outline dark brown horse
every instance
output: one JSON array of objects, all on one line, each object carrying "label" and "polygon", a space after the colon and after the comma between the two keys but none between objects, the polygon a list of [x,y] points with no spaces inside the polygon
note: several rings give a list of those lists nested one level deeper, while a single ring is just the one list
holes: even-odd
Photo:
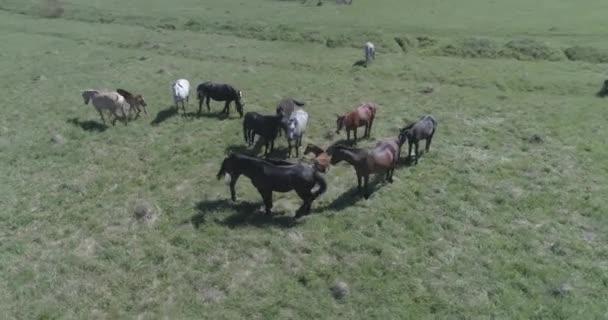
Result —
[{"label": "dark brown horse", "polygon": [[201,114],[203,101],[206,99],[206,105],[209,113],[210,111],[210,104],[209,106],[210,99],[217,101],[225,101],[225,105],[224,108],[220,114],[224,114],[227,118],[229,115],[229,108],[232,101],[235,101],[236,109],[242,119],[244,113],[243,109],[245,104],[242,101],[242,92],[230,85],[221,83],[205,82],[197,85],[197,94],[199,102],[199,109],[198,113]]},{"label": "dark brown horse", "polygon": [[400,133],[406,136],[408,143],[408,158],[411,158],[412,152],[412,146],[415,146],[415,155],[414,164],[417,164],[419,156],[419,140],[426,140],[426,144],[425,151],[429,152],[430,145],[437,127],[437,122],[433,116],[429,115],[426,115],[421,117],[418,121],[410,124],[402,129]]},{"label": "dark brown horse", "polygon": [[[393,174],[396,166],[399,160],[400,148],[405,141],[405,137],[401,132],[397,138],[378,142],[372,149],[363,149],[338,145],[331,148],[331,159],[330,163],[334,165],[342,161],[345,161],[352,165],[356,172],[358,184],[358,193],[364,192],[364,196],[367,200],[371,193],[368,187],[369,179],[370,174],[386,171],[386,179],[389,183],[393,182]],[[362,189],[362,179],[364,184]]]},{"label": "dark brown horse", "polygon": [[[302,163],[290,163],[284,160],[266,160],[236,153],[232,153],[223,160],[221,167],[217,175],[218,181],[225,174],[230,175],[230,189],[232,201],[236,201],[235,185],[240,175],[244,175],[249,178],[262,197],[264,204],[266,214],[271,214],[271,210],[273,206],[272,193],[277,192],[284,193],[294,190],[304,202],[296,212],[295,219],[305,215],[309,215],[313,201],[327,190],[327,185],[325,180],[322,175],[310,166]],[[319,187],[317,191],[311,191],[318,183]]]},{"label": "dark brown horse", "polygon": [[142,107],[145,114],[147,115],[147,104],[144,99],[142,95],[140,94],[135,95],[126,90],[120,88],[115,91],[119,94],[122,95],[130,106],[132,110],[136,111],[136,118],[140,116],[141,111],[140,106]]},{"label": "dark brown horse", "polygon": [[347,134],[347,141],[350,141],[350,131],[354,131],[354,142],[356,145],[357,137],[357,129],[364,125],[365,129],[363,138],[369,137],[375,117],[377,109],[377,105],[373,103],[363,103],[354,110],[343,115],[337,115],[337,121],[336,119],[337,128],[336,133],[340,135],[340,131],[344,128]]},{"label": "dark brown horse", "polygon": [[329,156],[326,149],[312,144],[308,144],[304,150],[304,154],[307,155],[311,154],[314,156],[313,163],[313,167],[319,171],[325,173],[329,170],[330,160]]},{"label": "dark brown horse", "polygon": [[262,137],[265,144],[265,150],[264,154],[266,155],[274,150],[274,143],[281,126],[281,121],[282,117],[279,115],[263,115],[256,112],[247,112],[243,120],[243,133],[245,141],[249,146],[253,145],[255,136],[256,134]]}]

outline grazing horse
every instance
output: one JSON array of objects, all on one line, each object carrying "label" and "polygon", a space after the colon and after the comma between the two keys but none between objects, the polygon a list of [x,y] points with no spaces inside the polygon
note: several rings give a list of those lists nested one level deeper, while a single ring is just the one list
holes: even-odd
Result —
[{"label": "grazing horse", "polygon": [[[236,153],[232,153],[223,160],[221,167],[217,175],[218,181],[224,175],[228,174],[231,177],[229,182],[232,201],[236,201],[235,185],[240,175],[244,175],[249,178],[262,197],[265,208],[265,213],[270,215],[273,206],[272,193],[277,192],[284,193],[294,190],[304,202],[300,208],[296,211],[295,219],[310,213],[312,203],[316,198],[327,190],[327,185],[325,180],[321,174],[308,165],[301,163],[291,163],[282,160],[278,162],[265,160]],[[313,192],[312,189],[318,184],[319,186],[318,190]]]},{"label": "grazing horse", "polygon": [[209,82],[205,82],[198,85],[197,92],[199,103],[199,115],[202,111],[202,107],[203,101],[206,97],[206,105],[209,113],[210,109],[209,102],[211,98],[215,101],[225,101],[225,106],[220,114],[225,114],[227,118],[229,115],[229,107],[232,101],[235,101],[236,109],[242,119],[244,104],[242,101],[242,92],[227,84]]},{"label": "grazing horse", "polygon": [[372,42],[366,42],[364,47],[365,53],[365,66],[369,65],[372,61],[373,60],[375,60],[375,48]]},{"label": "grazing horse", "polygon": [[330,161],[329,156],[326,149],[320,147],[312,144],[308,144],[305,149],[304,152],[305,155],[311,154],[314,155],[313,163],[313,167],[319,171],[325,173],[329,170]]},{"label": "grazing horse", "polygon": [[280,130],[281,120],[282,119],[280,115],[263,115],[256,112],[246,112],[243,122],[243,133],[245,141],[248,145],[252,145],[256,134],[261,136],[265,143],[265,150],[264,155],[266,155],[274,150],[274,142],[277,136],[277,132]]},{"label": "grazing horse", "polygon": [[405,141],[405,137],[401,132],[397,139],[392,139],[378,142],[372,149],[362,149],[338,145],[331,148],[331,165],[334,165],[342,161],[346,161],[354,167],[357,176],[358,186],[358,193],[362,192],[362,179],[364,183],[363,188],[365,190],[364,195],[365,199],[368,199],[371,193],[368,188],[369,174],[386,171],[386,179],[389,183],[393,182],[393,176],[394,170],[399,160],[400,148]]},{"label": "grazing horse", "polygon": [[145,114],[147,115],[147,104],[144,99],[142,95],[139,94],[135,95],[126,90],[120,88],[116,90],[116,92],[123,96],[127,102],[130,106],[131,111],[136,111],[136,117],[139,117],[141,111],[140,107],[142,107]]},{"label": "grazing horse", "polygon": [[175,106],[175,108],[179,111],[178,103],[181,102],[184,114],[186,111],[186,107],[189,103],[189,92],[190,84],[187,79],[179,79],[174,82],[172,86],[173,91],[173,95]]},{"label": "grazing horse", "polygon": [[415,147],[415,157],[414,164],[418,164],[419,152],[418,153],[419,146],[419,140],[426,140],[426,144],[425,151],[428,152],[431,144],[432,139],[437,127],[437,122],[433,116],[429,115],[424,115],[416,122],[410,124],[402,129],[401,128],[401,133],[407,138],[408,144],[408,158],[411,158],[412,149],[412,145],[416,146]]},{"label": "grazing horse", "polygon": [[88,105],[90,100],[94,107],[99,113],[104,124],[107,124],[103,115],[103,111],[109,111],[113,116],[112,125],[114,126],[117,119],[122,118],[125,125],[127,125],[128,121],[127,114],[130,108],[124,97],[116,92],[88,89],[83,91],[82,95],[85,105]]},{"label": "grazing horse", "polygon": [[377,105],[373,103],[363,103],[354,110],[343,115],[337,115],[337,121],[336,119],[337,128],[336,133],[340,134],[341,129],[345,128],[347,135],[347,141],[350,141],[350,130],[354,131],[354,142],[356,145],[357,137],[357,127],[365,126],[364,138],[369,137],[375,117],[377,109]]},{"label": "grazing horse", "polygon": [[288,152],[288,156],[291,156],[292,141],[296,140],[294,144],[296,151],[296,157],[300,156],[299,155],[299,149],[302,144],[302,139],[306,129],[309,117],[307,112],[302,109],[297,109],[289,116],[287,130]]},{"label": "grazing horse", "polygon": [[[299,107],[304,107],[305,103],[295,99],[291,97],[286,97],[281,100],[278,105],[276,109],[276,114],[279,114],[283,116],[283,120],[285,129],[286,129],[288,120],[291,113]],[[281,131],[279,131],[278,135],[281,136]]]}]

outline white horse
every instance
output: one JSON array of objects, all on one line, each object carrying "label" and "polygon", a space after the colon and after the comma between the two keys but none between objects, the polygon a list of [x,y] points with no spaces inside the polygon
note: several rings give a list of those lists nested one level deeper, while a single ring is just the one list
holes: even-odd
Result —
[{"label": "white horse", "polygon": [[365,58],[366,66],[373,60],[375,60],[375,49],[374,44],[370,42],[366,42],[365,45],[364,49],[365,51]]},{"label": "white horse", "polygon": [[302,144],[302,138],[306,130],[308,119],[309,117],[307,112],[300,108],[298,108],[289,116],[287,130],[288,152],[288,156],[291,156],[292,143],[295,139],[296,157],[300,156],[299,155],[299,148]]},{"label": "white horse", "polygon": [[90,100],[94,107],[99,113],[104,124],[107,124],[103,115],[103,111],[109,111],[114,117],[112,121],[112,125],[115,125],[115,123],[118,118],[122,118],[126,126],[129,119],[127,115],[130,111],[130,107],[124,97],[116,92],[112,91],[104,91],[91,89],[83,90],[82,96],[85,104],[87,106]]},{"label": "white horse", "polygon": [[173,96],[175,104],[175,109],[179,110],[178,102],[181,102],[183,110],[185,114],[186,108],[184,108],[188,105],[189,101],[189,92],[190,84],[188,80],[184,79],[179,79],[174,82],[172,87],[173,91]]}]

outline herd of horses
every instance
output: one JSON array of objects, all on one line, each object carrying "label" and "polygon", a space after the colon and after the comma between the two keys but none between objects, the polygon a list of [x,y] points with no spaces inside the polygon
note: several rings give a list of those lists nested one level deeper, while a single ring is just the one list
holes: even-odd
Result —
[{"label": "herd of horses", "polygon": [[[371,174],[385,174],[385,180],[392,184],[394,172],[401,158],[401,150],[404,143],[408,142],[408,157],[417,165],[419,157],[419,141],[426,140],[425,150],[428,152],[437,127],[437,120],[431,115],[425,115],[400,129],[393,137],[380,140],[371,148],[357,148],[358,128],[364,128],[363,138],[369,138],[379,107],[373,102],[362,103],[352,110],[336,116],[336,134],[346,130],[346,141],[325,147],[309,144],[305,147],[304,154],[313,158],[312,163],[300,160],[295,162],[269,157],[273,151],[276,138],[284,133],[288,143],[288,159],[295,148],[295,156],[299,158],[302,141],[308,125],[309,117],[305,103],[291,97],[286,97],[280,100],[273,114],[264,114],[252,111],[244,113],[244,105],[242,92],[231,85],[223,83],[203,82],[197,86],[196,93],[199,103],[198,113],[201,114],[203,102],[207,107],[207,112],[211,111],[209,100],[224,102],[224,108],[220,114],[229,117],[232,101],[242,121],[243,139],[249,147],[255,144],[255,137],[264,142],[264,158],[233,151],[224,158],[217,176],[218,180],[224,177],[228,180],[232,201],[236,201],[235,185],[241,175],[248,177],[261,196],[263,201],[266,214],[271,214],[273,206],[273,192],[283,193],[293,191],[302,199],[303,203],[296,212],[294,220],[310,213],[313,202],[328,189],[324,175],[328,172],[330,166],[344,161],[353,167],[357,178],[357,194],[368,200],[370,194],[369,179]],[[126,125],[133,114],[138,118],[142,110],[147,114],[147,104],[142,96],[120,88],[115,91],[88,89],[81,94],[86,105],[90,100],[105,124],[104,112],[108,112],[113,116],[112,125],[120,118]],[[172,91],[176,112],[181,108],[185,114],[189,104],[190,86],[188,79],[177,79],[172,86]]]}]

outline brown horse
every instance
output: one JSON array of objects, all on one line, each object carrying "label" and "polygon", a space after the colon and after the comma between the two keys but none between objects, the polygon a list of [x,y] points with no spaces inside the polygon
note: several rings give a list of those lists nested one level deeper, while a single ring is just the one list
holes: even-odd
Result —
[{"label": "brown horse", "polygon": [[116,90],[116,92],[123,96],[131,108],[129,109],[136,112],[136,118],[140,116],[141,110],[140,106],[142,107],[145,114],[147,115],[147,104],[141,94],[136,94],[138,95],[133,94],[126,90],[120,88]]},{"label": "brown horse", "polygon": [[337,121],[336,119],[337,128],[336,133],[340,135],[340,131],[344,128],[347,134],[347,141],[350,141],[350,131],[354,131],[354,142],[356,145],[357,137],[357,129],[360,127],[365,126],[365,130],[363,138],[369,137],[375,117],[377,109],[377,105],[373,103],[363,103],[354,110],[343,115],[337,115]]},{"label": "brown horse", "polygon": [[368,186],[370,174],[386,171],[386,179],[389,183],[393,182],[393,176],[394,170],[399,160],[401,147],[406,139],[403,133],[400,133],[397,139],[389,139],[379,142],[371,149],[363,149],[343,146],[339,145],[332,147],[330,165],[334,165],[342,161],[346,161],[354,167],[357,176],[358,184],[358,193],[362,192],[362,179],[364,183],[363,187],[365,191],[364,195],[365,199],[369,198],[370,192]]},{"label": "brown horse", "polygon": [[305,149],[304,152],[305,155],[311,154],[314,155],[313,163],[313,167],[318,171],[325,173],[329,170],[330,161],[329,156],[326,149],[312,144],[308,144]]}]

